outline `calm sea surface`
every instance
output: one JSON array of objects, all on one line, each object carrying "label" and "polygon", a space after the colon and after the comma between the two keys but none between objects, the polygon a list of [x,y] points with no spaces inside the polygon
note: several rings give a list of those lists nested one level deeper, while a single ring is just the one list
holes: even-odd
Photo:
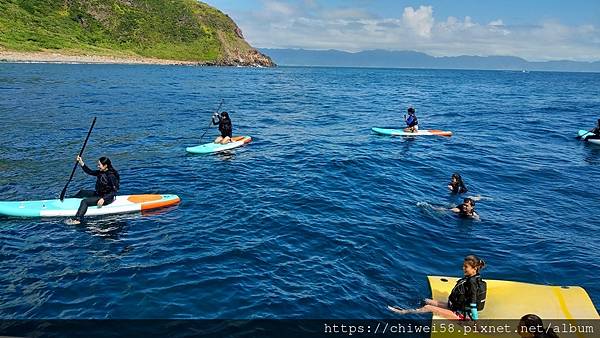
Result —
[{"label": "calm sea surface", "polygon": [[[379,318],[392,316],[385,306],[415,307],[429,292],[426,275],[460,276],[463,256],[474,252],[488,262],[483,277],[555,285],[581,285],[600,306],[600,148],[573,139],[578,129],[592,129],[600,111],[600,74],[480,71],[325,68],[285,68],[266,69],[107,65],[0,64],[0,200],[56,199],[66,181],[93,117],[99,117],[84,155],[89,164],[102,155],[109,156],[122,176],[121,194],[176,193],[183,199],[179,206],[150,215],[133,214],[90,219],[86,226],[66,225],[63,220],[0,218],[0,319],[51,318]],[[253,142],[226,155],[188,156],[184,147],[197,144],[221,98],[233,121],[234,133],[253,136]],[[463,220],[435,208],[454,205],[459,201],[448,194],[446,186],[453,171],[461,172],[472,196],[482,196],[476,207],[482,221]],[[416,107],[421,128],[452,130],[454,137],[389,138],[372,134],[370,127],[402,126],[402,115],[410,103]],[[94,179],[79,171],[70,187],[71,194],[82,188],[93,188]],[[202,142],[211,140],[218,133],[213,127]]]}]

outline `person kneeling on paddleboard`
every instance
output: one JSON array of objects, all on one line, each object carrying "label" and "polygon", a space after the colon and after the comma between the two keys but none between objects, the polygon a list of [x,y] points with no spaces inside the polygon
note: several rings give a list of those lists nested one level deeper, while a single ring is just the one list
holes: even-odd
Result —
[{"label": "person kneeling on paddleboard", "polygon": [[232,123],[227,112],[223,112],[219,115],[218,113],[213,114],[212,121],[214,126],[218,124],[221,135],[215,139],[214,143],[225,144],[231,142],[232,132]]},{"label": "person kneeling on paddleboard", "polygon": [[425,305],[418,309],[404,310],[392,306],[388,306],[389,310],[402,314],[415,313],[423,313],[432,312],[447,319],[462,320],[478,320],[480,311],[484,309],[487,290],[487,283],[483,281],[480,275],[480,270],[484,268],[485,262],[473,254],[464,258],[463,267],[464,277],[457,281],[448,298],[448,302],[443,302],[431,299],[425,299]]},{"label": "person kneeling on paddleboard", "polygon": [[405,132],[414,132],[412,133],[418,132],[418,120],[415,114],[415,110],[413,107],[409,107],[407,111],[409,115],[407,119],[406,115],[404,116],[406,124],[407,124],[407,128],[404,129]]},{"label": "person kneeling on paddleboard", "polygon": [[467,192],[468,190],[462,179],[461,175],[458,173],[453,173],[451,178],[451,182],[448,184],[448,188],[451,192],[453,194],[462,194]]},{"label": "person kneeling on paddleboard", "polygon": [[113,202],[119,189],[120,181],[120,177],[118,173],[112,165],[111,160],[107,157],[101,157],[97,163],[98,170],[93,170],[86,166],[83,160],[79,155],[76,159],[86,174],[97,177],[94,191],[88,190],[80,190],[73,198],[83,198],[74,219],[71,220],[71,223],[76,224],[82,223],[86,212],[87,212],[88,206],[93,205],[100,207],[107,205]]},{"label": "person kneeling on paddleboard", "polygon": [[463,203],[459,205],[456,207],[449,209],[452,211],[456,213],[461,217],[468,218],[472,218],[479,219],[479,215],[475,212],[475,203],[473,199],[471,198],[464,198]]}]

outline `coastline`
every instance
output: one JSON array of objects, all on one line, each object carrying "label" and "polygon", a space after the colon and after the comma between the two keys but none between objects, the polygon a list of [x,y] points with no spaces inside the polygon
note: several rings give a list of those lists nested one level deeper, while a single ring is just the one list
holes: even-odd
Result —
[{"label": "coastline", "polygon": [[0,63],[46,63],[69,64],[142,64],[165,65],[190,65],[199,66],[208,64],[195,61],[187,61],[149,58],[138,56],[113,56],[91,55],[69,55],[56,52],[23,52],[11,51],[0,49]]}]

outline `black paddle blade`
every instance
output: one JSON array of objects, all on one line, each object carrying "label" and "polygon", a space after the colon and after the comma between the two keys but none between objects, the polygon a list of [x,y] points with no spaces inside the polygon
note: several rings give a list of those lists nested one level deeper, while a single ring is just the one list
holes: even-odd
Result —
[{"label": "black paddle blade", "polygon": [[67,189],[68,185],[65,185],[65,186],[61,192],[60,196],[60,200],[61,202],[63,201],[66,194]]}]

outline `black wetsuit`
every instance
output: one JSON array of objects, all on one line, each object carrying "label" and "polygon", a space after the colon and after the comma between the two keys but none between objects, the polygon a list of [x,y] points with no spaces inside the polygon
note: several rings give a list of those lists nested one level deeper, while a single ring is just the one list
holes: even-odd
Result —
[{"label": "black wetsuit", "polygon": [[232,125],[231,120],[232,119],[228,118],[225,119],[219,116],[216,116],[216,118],[213,118],[213,124],[215,125],[219,124],[219,130],[221,134],[221,137],[232,137]]},{"label": "black wetsuit", "polygon": [[466,218],[472,218],[476,216],[476,213],[474,209],[473,208],[470,214],[466,212],[466,208],[464,204],[461,204],[456,207],[459,209],[458,215],[461,217]]},{"label": "black wetsuit", "polygon": [[467,192],[469,190],[463,185],[462,185],[458,182],[456,183],[450,183],[450,184],[452,187],[451,193],[454,194],[462,194]]},{"label": "black wetsuit", "polygon": [[75,217],[82,221],[85,214],[87,212],[88,206],[97,204],[100,199],[104,199],[104,205],[107,205],[113,202],[116,196],[118,190],[119,182],[118,176],[115,172],[109,171],[92,170],[84,164],[82,168],[87,175],[96,176],[97,178],[94,191],[88,190],[81,190],[73,197],[78,198],[83,198]]},{"label": "black wetsuit", "polygon": [[470,316],[472,304],[476,305],[478,301],[477,297],[478,289],[477,278],[481,278],[479,274],[475,274],[474,276],[466,277],[457,280],[456,284],[452,290],[448,300],[448,308],[451,310],[464,316]]},{"label": "black wetsuit", "polygon": [[419,125],[418,124],[418,120],[416,116],[416,115],[412,114],[414,115],[409,115],[409,116],[406,121],[408,129],[409,128]]},{"label": "black wetsuit", "polygon": [[600,139],[600,126],[596,126],[592,131],[589,132],[593,134],[594,135],[586,134],[589,136],[585,136],[585,140],[592,139]]}]

